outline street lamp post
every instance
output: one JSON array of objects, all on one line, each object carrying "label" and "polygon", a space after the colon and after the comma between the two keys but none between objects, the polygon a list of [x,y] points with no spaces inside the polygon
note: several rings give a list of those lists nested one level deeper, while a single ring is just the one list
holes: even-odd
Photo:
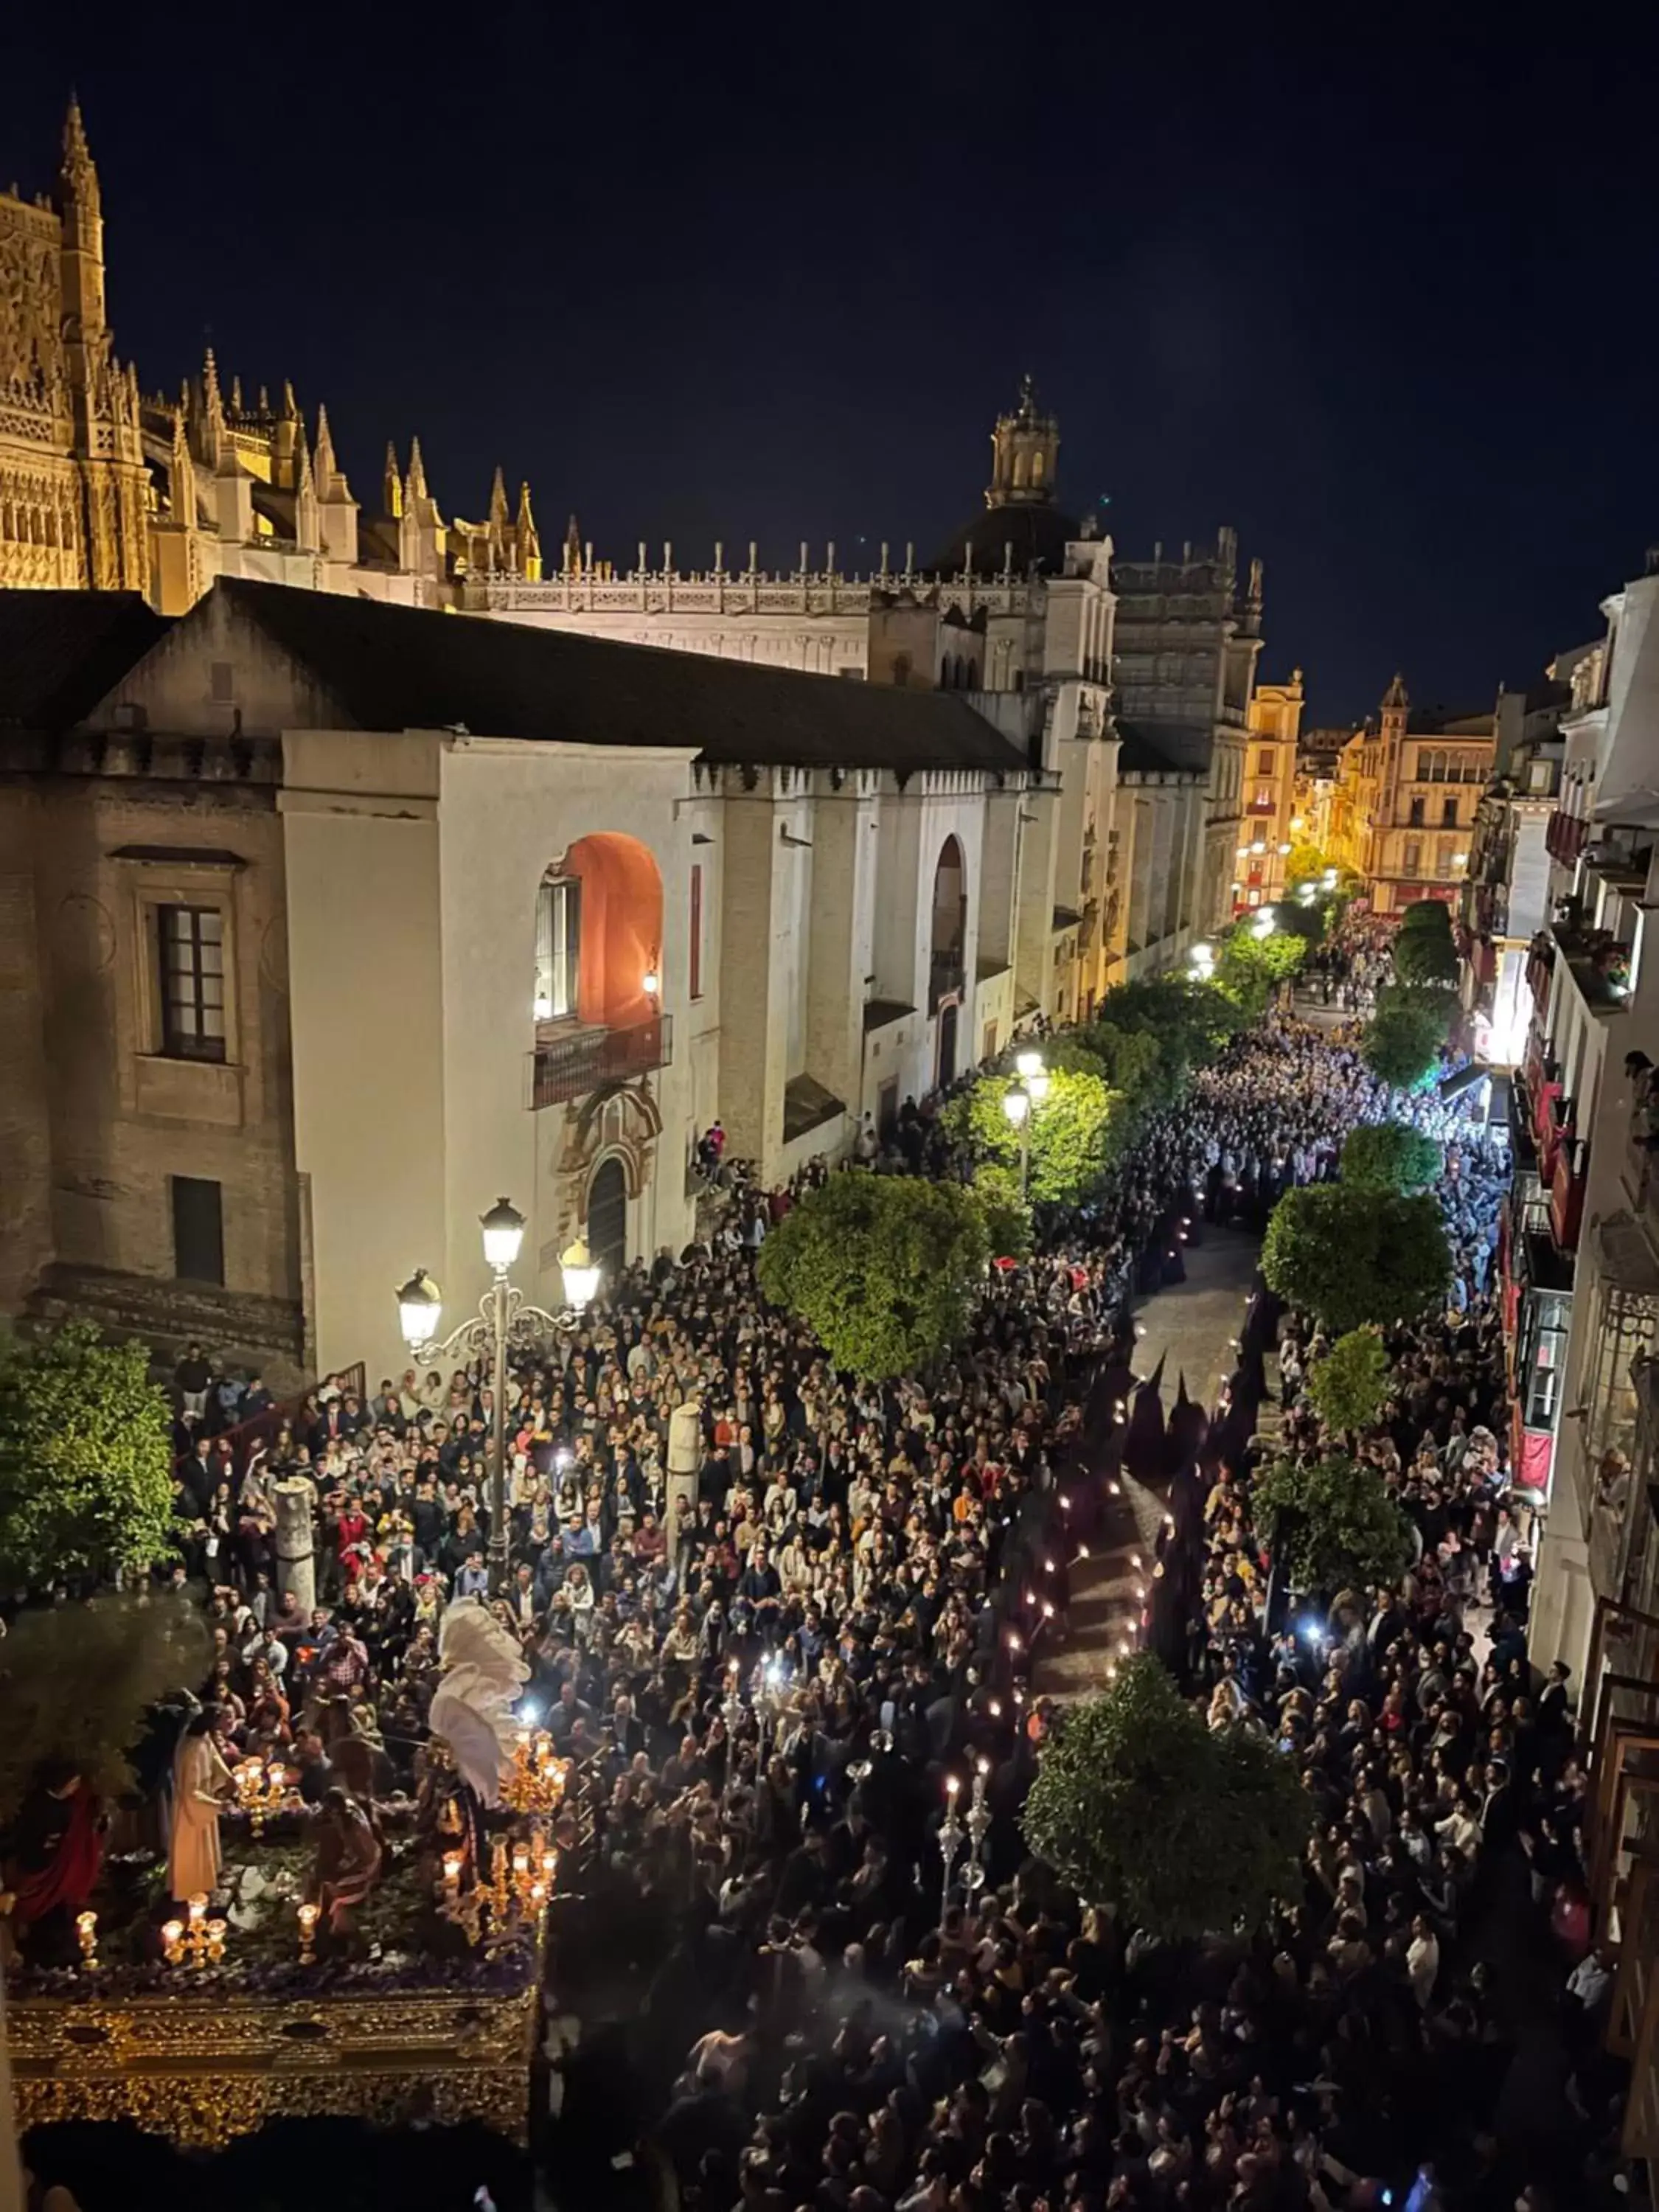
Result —
[{"label": "street lamp post", "polygon": [[1002,1100],[1003,1111],[1020,1137],[1020,1188],[1022,1202],[1026,1201],[1029,1182],[1030,1095],[1024,1085],[1018,1084],[1004,1093]]},{"label": "street lamp post", "polygon": [[559,1317],[526,1302],[508,1278],[522,1244],[526,1219],[504,1196],[480,1218],[485,1261],[491,1272],[491,1285],[477,1311],[440,1342],[436,1337],[443,1308],[438,1285],[424,1269],[419,1269],[396,1291],[401,1333],[416,1361],[489,1355],[492,1376],[488,1567],[492,1594],[503,1592],[508,1578],[509,1535],[507,1501],[507,1358],[509,1342],[516,1336],[526,1343],[574,1326],[598,1291],[600,1272],[580,1237],[560,1256],[568,1310]]},{"label": "street lamp post", "polygon": [[1021,1148],[1021,1203],[1028,1201],[1031,1123],[1036,1109],[1047,1095],[1049,1081],[1041,1054],[1034,1050],[1024,1051],[1016,1056],[1017,1083],[1003,1095],[1003,1109],[1012,1125],[1019,1132]]}]

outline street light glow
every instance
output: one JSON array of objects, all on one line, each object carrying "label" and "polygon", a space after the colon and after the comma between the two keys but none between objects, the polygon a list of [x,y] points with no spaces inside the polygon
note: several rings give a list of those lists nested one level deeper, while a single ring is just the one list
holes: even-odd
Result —
[{"label": "street light glow", "polygon": [[1003,1109],[1011,1124],[1017,1129],[1023,1126],[1030,1111],[1031,1101],[1029,1092],[1022,1086],[1016,1085],[1005,1091],[1002,1099]]},{"label": "street light glow", "polygon": [[517,1260],[524,1236],[526,1219],[504,1195],[480,1219],[486,1263],[495,1272],[510,1269]]},{"label": "street light glow", "polygon": [[592,1257],[584,1239],[579,1236],[560,1256],[565,1296],[569,1305],[578,1313],[583,1310],[597,1293],[601,1271]]},{"label": "street light glow", "polygon": [[396,1292],[401,1332],[406,1345],[414,1352],[433,1341],[437,1334],[442,1310],[439,1286],[426,1271],[419,1268]]}]

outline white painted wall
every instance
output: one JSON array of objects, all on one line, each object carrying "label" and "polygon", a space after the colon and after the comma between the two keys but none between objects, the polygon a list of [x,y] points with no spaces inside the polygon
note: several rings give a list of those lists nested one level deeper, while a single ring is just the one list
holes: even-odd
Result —
[{"label": "white painted wall", "polygon": [[449,1279],[443,1166],[446,1067],[437,793],[438,739],[314,732],[284,738],[284,787],[279,795],[285,854],[296,1165],[308,1184],[318,1358],[324,1370],[363,1358],[374,1379],[406,1364],[392,1293],[416,1266],[433,1271],[458,1317]]},{"label": "white painted wall", "polygon": [[[555,1265],[533,1281],[526,1267],[557,1239],[561,1194],[544,1170],[538,1175],[535,1115],[527,1103],[534,1033],[531,1000],[536,896],[546,866],[583,836],[609,831],[636,838],[653,856],[663,883],[662,1006],[678,1034],[688,1016],[690,828],[678,817],[690,785],[689,750],[629,748],[624,758],[610,748],[472,738],[445,738],[440,805],[441,935],[444,979],[445,1199],[450,1243],[446,1262],[459,1297],[481,1296],[487,1283],[476,1219],[501,1192],[529,1217],[520,1274],[537,1302],[558,1304],[562,1285]],[[653,1078],[665,1132],[643,1212],[629,1218],[630,1257],[665,1242],[682,1245],[689,1233],[678,1139],[690,1115],[692,1073],[680,1053]]]}]

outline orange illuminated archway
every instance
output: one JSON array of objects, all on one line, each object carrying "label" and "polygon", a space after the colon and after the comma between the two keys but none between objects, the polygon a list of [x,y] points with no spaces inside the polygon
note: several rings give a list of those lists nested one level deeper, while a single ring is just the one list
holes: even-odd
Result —
[{"label": "orange illuminated archway", "polygon": [[595,832],[574,842],[551,872],[580,885],[576,1017],[583,1024],[617,1028],[650,1019],[660,1006],[663,917],[663,882],[654,856],[642,842],[621,832]]}]

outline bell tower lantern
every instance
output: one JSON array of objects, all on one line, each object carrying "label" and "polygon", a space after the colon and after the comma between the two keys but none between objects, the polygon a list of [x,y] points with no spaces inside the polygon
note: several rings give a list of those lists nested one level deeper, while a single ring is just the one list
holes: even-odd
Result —
[{"label": "bell tower lantern", "polygon": [[992,435],[994,455],[993,480],[984,494],[988,508],[1048,504],[1053,502],[1060,431],[1055,418],[1037,408],[1031,376],[1027,374],[1022,380],[1018,408],[1000,416]]}]

